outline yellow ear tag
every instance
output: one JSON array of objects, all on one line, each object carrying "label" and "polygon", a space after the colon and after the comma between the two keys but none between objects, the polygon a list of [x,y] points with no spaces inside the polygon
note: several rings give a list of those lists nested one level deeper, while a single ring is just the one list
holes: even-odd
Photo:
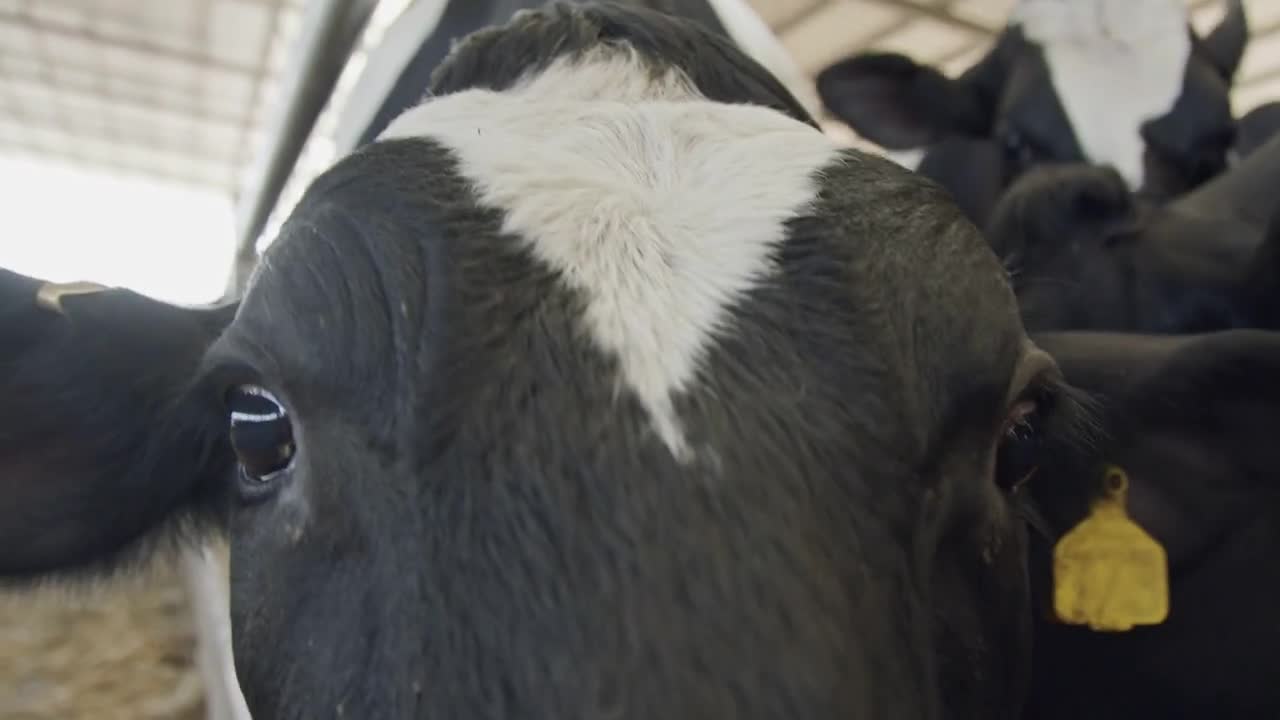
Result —
[{"label": "yellow ear tag", "polygon": [[1157,625],[1167,618],[1169,606],[1167,558],[1164,548],[1131,519],[1126,510],[1128,478],[1120,468],[1109,467],[1106,478],[1107,496],[1095,501],[1088,516],[1060,539],[1054,550],[1054,606],[1058,618],[1067,624],[1086,625],[1096,631],[1129,631],[1136,625]]}]

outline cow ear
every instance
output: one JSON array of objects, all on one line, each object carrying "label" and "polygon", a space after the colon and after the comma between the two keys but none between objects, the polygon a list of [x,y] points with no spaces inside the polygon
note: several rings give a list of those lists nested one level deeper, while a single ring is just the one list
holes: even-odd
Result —
[{"label": "cow ear", "polygon": [[[1272,503],[1280,487],[1275,475],[1280,453],[1271,436],[1280,407],[1280,333],[1255,330],[1237,330],[1190,336],[1146,336],[1119,334],[1059,333],[1056,337],[1075,337],[1076,351],[1060,352],[1061,340],[1047,342],[1071,383],[1084,386],[1099,398],[1105,439],[1099,444],[1101,462],[1122,468],[1129,477],[1128,510],[1135,520],[1165,546],[1172,570],[1196,560],[1262,503]],[[1091,346],[1081,352],[1079,338],[1090,338]]]},{"label": "cow ear", "polygon": [[52,285],[0,269],[0,504],[0,577],[30,577],[67,569],[104,566],[119,558],[174,519],[198,516],[196,509],[212,507],[219,482],[232,463],[220,404],[193,382],[205,350],[230,319],[235,308],[195,309],[176,307],[128,291]]},{"label": "cow ear", "polygon": [[1165,543],[1173,566],[1193,560],[1233,527],[1250,505],[1274,498],[1280,486],[1275,479],[1280,456],[1271,437],[1280,408],[1280,333],[1241,330],[1194,336],[1159,363],[1128,397],[1117,439],[1122,441],[1120,460],[1128,465],[1131,478],[1131,512]]},{"label": "cow ear", "polygon": [[947,77],[935,68],[921,65],[910,58],[896,53],[863,53],[834,64],[820,72],[817,78],[818,93],[827,109],[863,137],[891,150],[915,149],[935,143],[950,135],[978,135],[986,130],[988,115],[977,92],[966,83]]},{"label": "cow ear", "polygon": [[1206,54],[1216,70],[1227,83],[1231,83],[1243,57],[1249,37],[1249,29],[1243,0],[1228,0],[1226,13],[1219,25],[1204,38],[1203,45]]}]

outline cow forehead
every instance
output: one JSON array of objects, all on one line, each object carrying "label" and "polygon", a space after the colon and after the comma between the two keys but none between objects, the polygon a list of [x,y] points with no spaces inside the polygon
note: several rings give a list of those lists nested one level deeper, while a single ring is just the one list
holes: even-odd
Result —
[{"label": "cow forehead", "polygon": [[[231,335],[278,357],[288,400],[345,382],[336,376],[377,378],[347,392],[379,421],[440,384],[440,374],[403,375],[436,356],[485,385],[504,378],[565,370],[501,365],[508,350],[496,335],[527,332],[528,342],[562,354],[586,384],[622,389],[639,425],[678,464],[703,459],[706,428],[685,409],[688,398],[780,383],[777,392],[728,402],[786,414],[790,394],[830,395],[837,414],[866,403],[898,404],[894,417],[916,416],[925,432],[935,397],[901,398],[912,374],[925,373],[938,398],[947,394],[945,366],[985,384],[1002,383],[1009,335],[1020,331],[1015,306],[994,256],[939,192],[886,162],[849,156],[818,130],[770,109],[705,102],[677,75],[617,76],[631,60],[624,54],[557,66],[508,91],[470,90],[435,98],[397,120],[383,139],[319,179],[266,257]],[[563,306],[569,324],[527,325],[529,303],[567,294],[578,299]],[[897,365],[857,392],[833,391],[845,383],[835,366]],[[886,346],[885,328],[899,322],[927,329],[928,344],[907,332],[903,348]],[[868,191],[903,203],[898,212],[856,203]],[[574,98],[588,88],[615,92],[628,101]],[[439,312],[449,314],[425,342],[414,338]],[[796,222],[806,245],[800,265],[781,261],[795,254]],[[730,358],[725,347],[755,347],[760,356]],[[930,280],[945,272],[963,273],[963,282]],[[396,218],[413,201],[426,210]],[[644,101],[643,83],[659,83]],[[816,423],[830,410],[809,410]],[[580,359],[603,356],[604,366]]]},{"label": "cow forehead", "polygon": [[1027,38],[1041,47],[1054,88],[1087,160],[1114,165],[1132,188],[1142,186],[1145,143],[1140,131],[1144,123],[1169,113],[1182,92],[1187,63],[1192,50],[1186,5],[1179,0],[1023,0],[1013,13],[1011,23],[1020,27]]},{"label": "cow forehead", "polygon": [[[567,366],[588,387],[548,402],[598,396],[602,384],[624,391],[635,422],[678,465],[706,459],[704,449],[739,439],[740,421],[721,428],[721,441],[707,440],[704,417],[688,413],[688,404],[794,417],[796,396],[816,403],[793,422],[837,425],[858,407],[882,407],[878,431],[920,448],[957,382],[1004,387],[1021,332],[1015,302],[998,260],[940,190],[885,161],[843,151],[817,129],[768,108],[705,101],[677,74],[656,74],[625,52],[562,62],[506,91],[466,90],[432,99],[393,122],[382,139],[319,178],[266,256],[226,346],[264,348],[276,375],[305,395],[330,387],[368,408],[374,422],[417,415],[418,398],[440,392],[435,386],[476,387],[515,382],[565,382]],[[778,433],[773,419],[753,443],[807,444],[805,433]],[[549,366],[511,365],[504,358],[524,352],[560,358]],[[597,400],[565,412],[632,416]],[[497,406],[491,412],[510,421],[523,410]],[[357,390],[337,376],[369,378]]]},{"label": "cow forehead", "polygon": [[623,383],[640,399],[661,439],[676,458],[687,458],[689,449],[672,404],[674,395],[688,388],[715,335],[726,325],[730,309],[770,276],[787,220],[807,211],[818,190],[817,172],[837,158],[839,147],[815,129],[765,108],[712,103],[699,96],[679,72],[656,74],[627,52],[608,52],[573,60],[563,59],[510,91],[469,90],[432,100],[406,112],[389,126],[382,139],[427,138],[447,146],[484,204],[504,210],[503,232],[521,239],[532,253],[586,299],[583,321],[594,344],[617,361]]}]

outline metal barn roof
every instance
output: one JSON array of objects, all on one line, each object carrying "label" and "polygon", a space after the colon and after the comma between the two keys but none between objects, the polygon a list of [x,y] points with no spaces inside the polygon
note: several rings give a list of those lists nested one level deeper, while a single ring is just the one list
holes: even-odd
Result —
[{"label": "metal barn roof", "polygon": [[[241,196],[242,205],[261,188],[262,177],[252,177],[271,143],[290,73],[289,59],[307,39],[307,18],[324,0],[0,0],[0,153],[54,158],[99,168],[163,178]],[[840,57],[867,48],[899,50],[957,73],[982,54],[1016,0],[751,0],[805,69],[813,73]],[[332,160],[336,116],[373,46],[410,0],[348,1],[346,7],[373,7],[358,19],[359,41],[292,170],[278,202],[269,203],[268,235],[313,175]],[[1280,1],[1247,0],[1253,37],[1238,77],[1235,100],[1238,112],[1280,95]],[[1195,26],[1202,30],[1215,24],[1223,12],[1221,0],[1189,0]],[[258,225],[246,220],[247,235]]]},{"label": "metal barn roof", "polygon": [[263,121],[265,100],[273,95],[287,45],[296,31],[301,0],[0,0],[0,148],[233,190]]}]

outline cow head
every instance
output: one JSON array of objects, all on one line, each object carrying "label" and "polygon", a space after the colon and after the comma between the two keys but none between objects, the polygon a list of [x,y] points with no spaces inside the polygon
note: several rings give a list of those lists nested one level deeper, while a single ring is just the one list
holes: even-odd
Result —
[{"label": "cow head", "polygon": [[1112,169],[1088,165],[1065,165],[1035,169],[1013,184],[994,209],[986,234],[997,253],[1009,265],[1027,326],[1033,330],[1087,329],[1150,332],[1200,332],[1238,327],[1280,327],[1280,222],[1275,218],[1280,211],[1271,190],[1280,179],[1280,138],[1275,138],[1228,173],[1170,204],[1156,206],[1134,196]]},{"label": "cow head", "polygon": [[[952,158],[963,169],[982,163],[982,176],[997,175],[1006,185],[1031,167],[1042,164],[1085,161],[1114,166],[1129,188],[1160,198],[1173,196],[1223,171],[1234,134],[1228,91],[1248,37],[1242,2],[1230,0],[1226,18],[1207,38],[1198,38],[1188,29],[1185,3],[1180,0],[1024,0],[988,54],[956,79],[895,53],[862,53],[826,68],[818,76],[819,93],[829,110],[863,136],[891,150],[924,149],[926,158],[939,148],[989,145],[968,159]],[[947,181],[925,162],[921,171]],[[973,193],[962,183],[949,183],[948,188]],[[971,209],[990,208],[991,199]]]},{"label": "cow head", "polygon": [[[233,320],[107,294],[67,297],[61,314],[26,301],[1,326],[0,483],[0,528],[27,521],[0,550],[0,574],[29,573],[90,562],[197,508],[225,521],[231,539],[232,615],[239,678],[258,717],[572,717],[681,718],[1016,717],[1028,674],[1029,603],[1022,510],[1037,448],[1069,442],[1079,418],[1048,357],[1028,341],[999,260],[936,185],[881,159],[836,147],[770,75],[719,37],[649,11],[557,3],[462,41],[437,73],[431,98],[395,120],[384,139],[347,156],[313,183],[265,256]],[[171,320],[172,334],[137,321],[137,312]],[[34,282],[9,278],[13,294],[35,297]]]},{"label": "cow head", "polygon": [[[1035,586],[1041,607],[1036,637],[1032,701],[1027,718],[1058,720],[1086,717],[1104,720],[1139,717],[1274,717],[1280,714],[1280,691],[1274,683],[1274,649],[1280,640],[1274,609],[1280,602],[1280,571],[1270,557],[1280,541],[1280,491],[1271,435],[1280,406],[1280,332],[1236,330],[1203,335],[1161,336],[1076,332],[1036,334],[1035,341],[1057,359],[1068,381],[1097,398],[1098,458],[1123,469],[1129,478],[1128,513],[1166,547],[1170,581],[1169,616],[1164,623],[1123,633],[1098,633],[1053,622],[1047,607],[1047,568],[1040,568]],[[1071,525],[1083,515],[1083,508],[1042,496],[1040,504],[1061,511],[1060,525]],[[1052,474],[1057,465],[1045,464],[1046,475],[1035,491],[1046,492],[1073,479]]]}]

